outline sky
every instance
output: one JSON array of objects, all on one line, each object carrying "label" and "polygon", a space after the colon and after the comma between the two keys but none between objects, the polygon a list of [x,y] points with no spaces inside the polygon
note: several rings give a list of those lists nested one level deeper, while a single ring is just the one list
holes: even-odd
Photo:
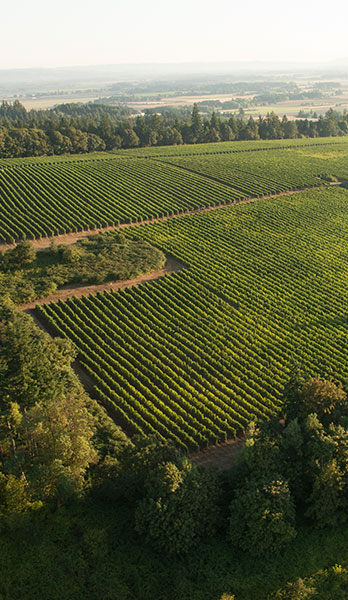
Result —
[{"label": "sky", "polygon": [[347,0],[293,0],[286,2],[279,0],[172,0],[72,0],[9,0],[1,0],[0,69],[156,62],[160,63],[274,60],[302,62],[323,62],[348,57],[347,28],[348,4]]}]

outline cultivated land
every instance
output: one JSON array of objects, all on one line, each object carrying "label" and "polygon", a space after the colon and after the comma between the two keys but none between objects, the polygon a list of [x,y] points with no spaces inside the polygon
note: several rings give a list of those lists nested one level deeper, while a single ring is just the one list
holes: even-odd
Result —
[{"label": "cultivated land", "polygon": [[156,148],[156,152],[146,149],[142,151],[88,156],[17,160],[3,159],[0,163],[0,206],[2,211],[0,225],[0,241],[11,242],[25,237],[30,239],[111,226],[177,214],[209,206],[234,203],[244,199],[305,187],[312,187],[323,183],[319,176],[329,171],[340,178],[348,176],[347,158],[348,144],[346,140],[323,138],[319,140],[303,140],[213,144],[171,148]]},{"label": "cultivated land", "polygon": [[[96,217],[98,228],[105,221],[100,207],[124,214],[123,235],[115,235],[113,223],[99,239],[102,246],[130,246],[128,239],[145,240],[165,252],[169,258],[164,268],[134,280],[58,291],[53,302],[28,310],[40,327],[74,341],[79,353],[74,367],[87,391],[100,400],[124,431],[174,440],[197,465],[231,470],[221,477],[224,507],[221,520],[228,521],[228,504],[248,472],[263,486],[264,477],[288,477],[276,457],[279,439],[264,440],[247,464],[231,465],[244,442],[244,430],[250,419],[265,420],[281,408],[283,391],[293,364],[300,365],[307,379],[316,374],[347,383],[348,319],[348,205],[347,174],[348,142],[341,140],[300,140],[263,143],[210,144],[193,147],[145,149],[104,155],[1,161],[0,226],[5,230],[2,214],[21,236],[17,218],[29,228],[42,226],[42,216],[49,230],[58,212],[67,232],[54,241],[69,243],[88,234],[67,220],[72,213],[80,226]],[[190,598],[197,600],[274,600],[281,597],[299,600],[303,586],[299,577],[318,591],[300,597],[344,598],[347,587],[347,528],[343,513],[336,514],[337,498],[345,501],[345,472],[332,470],[331,465],[346,465],[344,416],[337,430],[310,419],[309,429],[297,429],[297,419],[282,431],[291,445],[278,446],[295,477],[292,487],[306,490],[298,505],[297,536],[284,550],[263,555],[257,542],[253,546],[260,554],[253,558],[226,538],[225,523],[216,535],[207,534],[189,554],[168,556],[157,551],[134,530],[134,507],[130,499],[126,473],[125,502],[118,496],[123,477],[112,482],[120,463],[109,456],[90,471],[88,481],[97,481],[82,497],[51,513],[49,505],[32,512],[15,514],[2,528],[1,590],[5,598],[111,598],[175,600]],[[318,520],[303,514],[308,501],[314,501],[303,481],[318,483],[319,468],[324,475],[323,510]],[[18,386],[13,377],[15,394],[22,383],[23,367],[32,377],[32,363],[16,352],[21,369]],[[58,387],[67,370],[65,362],[52,388],[52,406],[56,407]],[[16,201],[10,194],[3,181],[17,181]],[[289,582],[294,582],[293,592],[275,593]],[[50,238],[37,238],[36,247],[48,247]],[[31,205],[31,222],[18,207]],[[270,501],[276,524],[283,516]],[[33,461],[31,438],[29,467],[40,474]],[[330,185],[330,175],[339,178],[344,186]],[[173,207],[180,200],[191,214]],[[100,489],[98,473],[107,473]],[[36,353],[41,343],[29,341]],[[38,389],[28,379],[31,395]],[[264,512],[260,512],[262,544],[263,528]],[[5,350],[4,365],[11,364]],[[185,518],[187,502],[179,514]],[[154,198],[158,208],[151,214]],[[23,432],[29,420],[26,411]],[[21,442],[14,449],[22,453]],[[142,223],[142,214],[151,217]]]},{"label": "cultivated land", "polygon": [[103,402],[109,405],[129,430],[147,435],[151,433],[170,438],[189,450],[222,441],[244,428],[252,418],[263,419],[276,412],[281,403],[282,390],[294,361],[298,361],[309,375],[334,376],[343,381],[347,376],[346,357],[348,346],[346,315],[348,280],[347,258],[348,220],[348,191],[335,188],[325,188],[226,208],[127,230],[127,234],[148,240],[187,265],[187,269],[161,279],[152,285],[78,298],[41,307],[38,314],[53,324],[57,332],[72,339],[79,349],[81,363],[97,384],[97,393]]},{"label": "cultivated land", "polygon": [[[346,268],[347,208],[348,191],[327,186],[323,174],[331,174],[344,181],[348,176],[348,143],[345,138],[283,141],[227,143],[137,150],[109,154],[0,161],[0,181],[2,212],[0,231],[4,242],[25,236],[38,238],[38,244],[47,245],[49,235],[83,236],[94,227],[111,230],[122,222],[131,226],[124,230],[127,236],[146,239],[188,268],[130,290],[127,283],[90,289],[64,290],[54,297],[55,302],[37,309],[43,322],[49,321],[57,333],[71,338],[79,349],[81,364],[96,383],[96,393],[128,431],[171,439],[189,451],[225,441],[244,429],[251,419],[263,419],[277,412],[281,402],[282,390],[293,361],[299,361],[309,374],[345,378],[346,327],[345,313],[348,272]],[[292,194],[286,193],[303,188],[314,189]],[[132,228],[146,219],[148,224]]]}]

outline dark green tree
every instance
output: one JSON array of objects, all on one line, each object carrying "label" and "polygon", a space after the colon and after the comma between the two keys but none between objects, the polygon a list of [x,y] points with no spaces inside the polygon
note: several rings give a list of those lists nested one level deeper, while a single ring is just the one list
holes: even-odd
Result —
[{"label": "dark green tree", "polygon": [[12,264],[17,267],[22,267],[27,265],[31,263],[35,260],[36,256],[36,251],[33,245],[30,241],[26,240],[25,241],[19,242],[16,247],[12,250],[10,259]]},{"label": "dark green tree", "polygon": [[191,128],[193,139],[196,141],[194,142],[198,142],[202,141],[203,130],[201,117],[199,111],[197,103],[194,103],[192,111],[191,120]]},{"label": "dark green tree", "polygon": [[295,521],[295,510],[294,503],[291,497],[287,482],[278,477],[277,479],[247,480],[237,489],[235,496],[230,506],[230,515],[228,538],[231,542],[242,550],[254,556],[264,556],[281,550],[296,536]]},{"label": "dark green tree", "polygon": [[146,541],[159,551],[171,554],[182,554],[187,552],[196,545],[202,539],[206,539],[213,535],[219,522],[219,490],[216,476],[208,470],[200,471],[187,460],[183,460],[182,464],[178,466],[170,462],[163,463],[152,473],[146,482],[146,496],[138,505],[136,511],[136,531],[145,537]]}]

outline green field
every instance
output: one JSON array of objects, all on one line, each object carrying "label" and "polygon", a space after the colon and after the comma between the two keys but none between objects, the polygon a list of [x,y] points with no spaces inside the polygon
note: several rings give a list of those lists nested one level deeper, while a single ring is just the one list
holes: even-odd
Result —
[{"label": "green field", "polygon": [[236,141],[213,143],[189,144],[174,146],[164,146],[148,147],[81,154],[70,154],[17,158],[0,158],[0,167],[23,166],[27,164],[40,164],[68,162],[80,162],[102,160],[115,158],[115,156],[125,158],[162,156],[178,156],[196,154],[211,154],[241,152],[246,152],[257,150],[302,147],[329,146],[347,144],[347,139],[338,137],[329,137],[327,138],[305,138],[270,140],[242,141]]},{"label": "green field", "polygon": [[58,332],[74,341],[79,350],[83,366],[95,378],[99,397],[112,408],[128,431],[173,438],[181,446],[190,449],[220,441],[244,428],[252,418],[262,419],[276,412],[281,402],[282,390],[294,361],[300,363],[309,375],[334,376],[341,380],[347,378],[348,224],[348,191],[335,188],[324,188],[257,202],[229,207],[127,230],[129,235],[146,239],[182,261],[188,267],[181,272],[164,278],[151,285],[60,302],[40,308],[41,314],[50,320]]},{"label": "green field", "polygon": [[168,154],[159,156],[146,148],[142,154],[128,152],[87,156],[51,157],[32,159],[3,159],[0,164],[0,242],[11,242],[24,238],[31,239],[151,219],[215,205],[230,204],[246,198],[251,198],[304,187],[312,187],[323,183],[319,175],[329,172],[340,177],[347,177],[348,142],[339,138],[322,140],[290,140],[284,148],[284,140],[265,142],[247,142],[198,145],[191,147],[176,147],[174,157],[172,148],[168,149]]}]

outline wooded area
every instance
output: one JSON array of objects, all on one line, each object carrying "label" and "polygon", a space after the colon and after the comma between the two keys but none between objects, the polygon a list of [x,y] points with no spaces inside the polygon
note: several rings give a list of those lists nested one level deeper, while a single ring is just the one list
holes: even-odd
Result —
[{"label": "wooded area", "polygon": [[165,117],[149,110],[145,115],[132,116],[132,111],[125,106],[112,106],[97,104],[62,104],[53,109],[42,111],[27,111],[19,101],[14,101],[13,104],[4,101],[0,107],[0,158],[81,153],[151,146],[164,146],[238,140],[277,139],[293,139],[299,137],[321,137],[345,135],[348,133],[348,113],[340,113],[331,109],[317,120],[300,119],[290,120],[285,116],[281,119],[273,112],[257,119],[243,117],[243,112],[240,116],[218,117],[214,111],[210,118],[202,117],[195,103],[190,118],[182,118],[173,111],[168,110]]}]

